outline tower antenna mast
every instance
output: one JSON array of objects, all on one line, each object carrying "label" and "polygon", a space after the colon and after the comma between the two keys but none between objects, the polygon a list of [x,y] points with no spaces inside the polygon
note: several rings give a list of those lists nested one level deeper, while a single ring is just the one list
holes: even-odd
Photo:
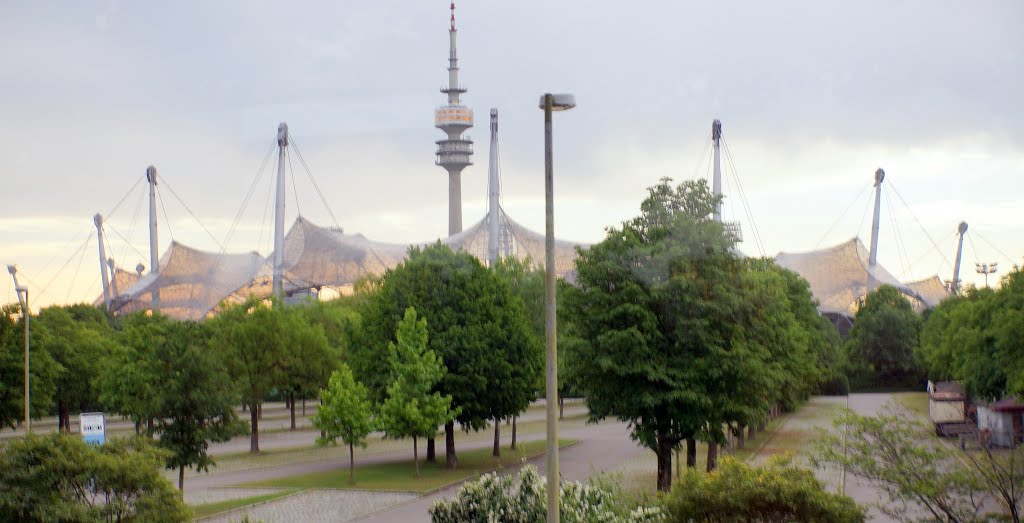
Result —
[{"label": "tower antenna mast", "polygon": [[445,169],[449,176],[449,235],[453,235],[462,231],[461,187],[461,173],[464,168],[472,164],[473,141],[462,133],[473,126],[473,110],[460,104],[460,95],[467,90],[459,85],[456,41],[457,31],[455,27],[454,5],[452,1],[449,33],[450,43],[448,85],[441,88],[441,92],[447,94],[447,104],[436,109],[435,114],[435,126],[446,133],[446,138],[435,142],[437,146],[435,163]]}]

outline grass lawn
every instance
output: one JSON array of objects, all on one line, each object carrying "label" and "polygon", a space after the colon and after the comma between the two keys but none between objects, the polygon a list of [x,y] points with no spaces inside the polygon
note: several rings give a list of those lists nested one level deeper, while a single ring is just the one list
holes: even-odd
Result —
[{"label": "grass lawn", "polygon": [[193,517],[197,519],[205,517],[225,511],[253,504],[270,501],[294,493],[298,489],[285,489],[279,492],[216,502],[190,506],[193,511]]},{"label": "grass lawn", "polygon": [[[517,465],[524,460],[543,455],[545,451],[545,440],[537,440],[526,442],[520,442],[515,450],[503,445],[501,458],[493,458],[491,447],[459,452],[459,468],[455,470],[445,468],[443,460],[443,445],[437,463],[420,462],[420,478],[415,478],[415,469],[412,460],[356,466],[356,484],[350,484],[346,460],[339,460],[346,468],[243,484],[250,487],[272,487],[302,489],[321,488],[416,492],[422,493],[508,466]],[[560,448],[578,442],[571,439],[559,439]]]},{"label": "grass lawn", "polygon": [[924,418],[928,417],[928,392],[899,392],[892,395],[899,404],[914,414]]}]

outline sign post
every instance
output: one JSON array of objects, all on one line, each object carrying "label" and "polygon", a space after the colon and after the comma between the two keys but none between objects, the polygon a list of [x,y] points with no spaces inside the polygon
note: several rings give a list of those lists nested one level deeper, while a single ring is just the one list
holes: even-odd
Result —
[{"label": "sign post", "polygon": [[80,432],[85,443],[90,444],[101,445],[105,443],[105,419],[103,413],[82,413],[79,418],[80,426]]}]

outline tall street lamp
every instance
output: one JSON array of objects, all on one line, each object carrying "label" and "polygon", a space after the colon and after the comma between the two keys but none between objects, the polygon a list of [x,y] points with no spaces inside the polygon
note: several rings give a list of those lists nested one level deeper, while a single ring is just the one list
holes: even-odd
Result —
[{"label": "tall street lamp", "polygon": [[988,279],[988,275],[996,273],[998,269],[998,265],[996,261],[991,263],[976,263],[976,272],[984,275],[985,281],[985,287],[988,288],[989,286]]},{"label": "tall street lamp", "polygon": [[557,404],[557,360],[554,251],[553,196],[552,127],[552,112],[572,109],[576,104],[574,96],[570,94],[556,94],[546,93],[540,99],[539,107],[544,110],[546,226],[545,235],[545,289],[546,395],[547,431],[546,454],[547,498],[547,523],[556,523],[560,522],[559,499],[560,492],[558,451]]},{"label": "tall street lamp", "polygon": [[16,275],[17,271],[15,265],[8,265],[8,270],[11,275],[14,282],[17,295],[22,308],[22,312],[25,323],[24,383],[24,401],[26,432],[31,434],[30,401],[30,322],[29,292],[27,287],[19,286]]}]

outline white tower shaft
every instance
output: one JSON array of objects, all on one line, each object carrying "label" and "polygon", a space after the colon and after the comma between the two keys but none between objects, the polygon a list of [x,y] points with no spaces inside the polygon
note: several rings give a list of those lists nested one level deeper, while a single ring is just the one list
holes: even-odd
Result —
[{"label": "white tower shaft", "polygon": [[288,128],[286,123],[280,123],[278,130],[278,142],[279,148],[278,161],[277,184],[275,211],[274,252],[274,258],[272,288],[273,296],[283,297],[284,234],[285,195],[286,187],[285,172],[286,152],[288,144]]},{"label": "white tower shaft", "polygon": [[107,263],[110,273],[110,278],[111,298],[113,299],[120,295],[116,280],[116,269],[115,262],[113,258],[108,258]]},{"label": "white tower shaft", "polygon": [[[714,119],[712,126],[713,154],[713,195],[719,198],[722,194],[722,182],[720,158],[721,123],[719,119]],[[722,222],[721,209],[721,201],[715,205],[714,216],[714,220],[721,223]]]},{"label": "white tower shaft", "polygon": [[968,228],[968,224],[965,222],[961,222],[958,227],[958,244],[955,259],[954,268],[951,285],[953,294],[959,293],[961,280],[960,279],[960,274],[962,251],[964,236]]},{"label": "white tower shaft", "polygon": [[[159,262],[158,233],[156,203],[157,169],[153,166],[149,166],[146,171],[146,175],[149,186],[149,210],[150,244],[150,273],[155,275],[159,274]],[[153,290],[151,297],[151,309],[155,312],[159,312],[160,306],[160,297],[159,290]]]},{"label": "white tower shaft", "polygon": [[111,300],[106,258],[103,231],[103,218],[98,212],[94,217],[94,223],[97,230],[99,262],[100,263],[102,287],[104,300],[104,305],[109,309]]},{"label": "white tower shaft", "polygon": [[488,234],[488,259],[491,267],[495,266],[499,257],[500,213],[499,205],[500,193],[498,142],[497,134],[498,128],[498,112],[496,108],[492,108],[490,112],[490,129],[491,133],[490,140],[488,190],[489,204],[488,223],[489,227]]},{"label": "white tower shaft", "polygon": [[453,235],[462,231],[461,187],[461,173],[464,168],[472,164],[473,143],[471,139],[463,136],[464,131],[473,126],[473,113],[471,109],[460,105],[460,95],[466,90],[459,85],[458,74],[454,4],[452,3],[451,27],[449,32],[450,42],[448,77],[449,84],[440,90],[447,95],[447,104],[438,108],[435,112],[435,126],[445,132],[447,138],[437,141],[436,164],[444,168],[449,173],[449,235]]},{"label": "white tower shaft", "polygon": [[875,195],[872,226],[871,233],[868,267],[871,280],[869,283],[869,290],[873,290],[877,284],[875,273],[877,265],[877,255],[880,220],[881,186],[885,176],[885,172],[880,168],[875,171]]}]

